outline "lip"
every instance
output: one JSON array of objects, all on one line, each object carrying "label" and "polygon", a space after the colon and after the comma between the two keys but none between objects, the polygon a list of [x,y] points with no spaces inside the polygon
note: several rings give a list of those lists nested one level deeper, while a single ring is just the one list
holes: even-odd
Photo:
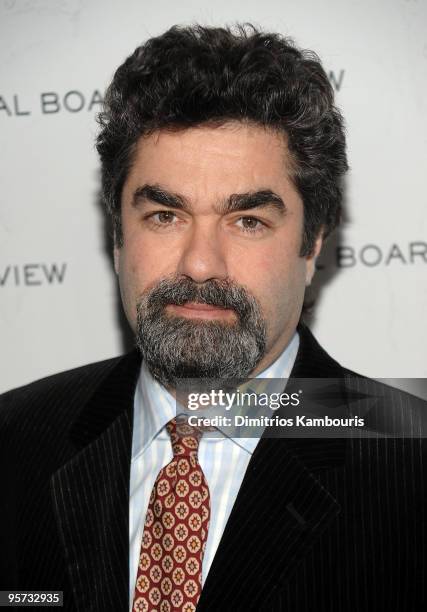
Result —
[{"label": "lip", "polygon": [[221,307],[203,303],[189,302],[182,305],[169,304],[166,308],[171,313],[189,318],[211,319],[216,318],[227,319],[234,318],[235,314],[233,310]]}]

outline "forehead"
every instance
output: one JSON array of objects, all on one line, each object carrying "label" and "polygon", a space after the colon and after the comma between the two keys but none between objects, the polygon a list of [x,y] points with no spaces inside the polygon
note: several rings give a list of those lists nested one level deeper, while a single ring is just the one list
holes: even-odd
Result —
[{"label": "forehead", "polygon": [[190,199],[196,199],[207,194],[218,197],[260,188],[283,189],[289,184],[292,165],[285,134],[250,123],[228,122],[219,126],[204,125],[175,131],[161,130],[140,138],[137,144],[132,166],[126,182],[125,189],[135,189],[140,183],[160,184],[164,187],[173,190],[178,190]]}]

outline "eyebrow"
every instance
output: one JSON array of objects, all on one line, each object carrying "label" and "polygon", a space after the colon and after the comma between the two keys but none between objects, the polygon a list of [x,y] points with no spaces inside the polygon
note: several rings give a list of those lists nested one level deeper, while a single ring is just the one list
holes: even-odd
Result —
[{"label": "eyebrow", "polygon": [[[261,190],[237,194],[232,194],[225,200],[215,207],[215,213],[224,214],[248,210],[258,208],[272,206],[279,212],[284,215],[287,210],[286,206],[282,198],[270,189],[265,189]],[[134,191],[132,204],[135,208],[144,201],[149,201],[172,208],[190,212],[192,207],[184,196],[175,193],[171,193],[158,185],[145,184]]]}]

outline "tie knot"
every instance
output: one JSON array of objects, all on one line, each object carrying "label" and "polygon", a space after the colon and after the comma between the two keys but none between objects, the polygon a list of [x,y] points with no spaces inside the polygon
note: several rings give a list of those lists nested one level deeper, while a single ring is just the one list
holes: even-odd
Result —
[{"label": "tie knot", "polygon": [[171,441],[174,457],[185,455],[197,455],[199,446],[199,443],[203,433],[200,429],[189,425],[186,419],[177,419],[175,418],[167,423],[166,427],[171,439]]}]

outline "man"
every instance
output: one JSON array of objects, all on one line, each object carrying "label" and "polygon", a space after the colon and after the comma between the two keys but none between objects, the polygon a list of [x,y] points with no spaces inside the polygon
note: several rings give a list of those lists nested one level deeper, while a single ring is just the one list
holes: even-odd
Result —
[{"label": "man", "polygon": [[180,378],[319,378],[345,381],[336,385],[340,405],[373,393],[385,395],[392,415],[405,428],[406,395],[395,399],[362,377],[354,377],[324,352],[300,320],[306,286],[310,284],[322,242],[339,222],[341,202],[340,181],[347,168],[343,127],[325,72],[314,54],[300,51],[287,38],[241,27],[234,30],[197,27],[173,29],[141,46],[119,68],[108,91],[97,144],[103,167],[103,194],[114,232],[114,257],[124,308],[140,349],[126,356],[51,377],[3,395],[0,413],[2,494],[1,509],[1,588],[62,590],[66,610],[186,610],[322,610],[421,610],[425,564],[423,520],[423,445],[419,439],[269,439],[215,439],[176,421],[175,396]]}]

